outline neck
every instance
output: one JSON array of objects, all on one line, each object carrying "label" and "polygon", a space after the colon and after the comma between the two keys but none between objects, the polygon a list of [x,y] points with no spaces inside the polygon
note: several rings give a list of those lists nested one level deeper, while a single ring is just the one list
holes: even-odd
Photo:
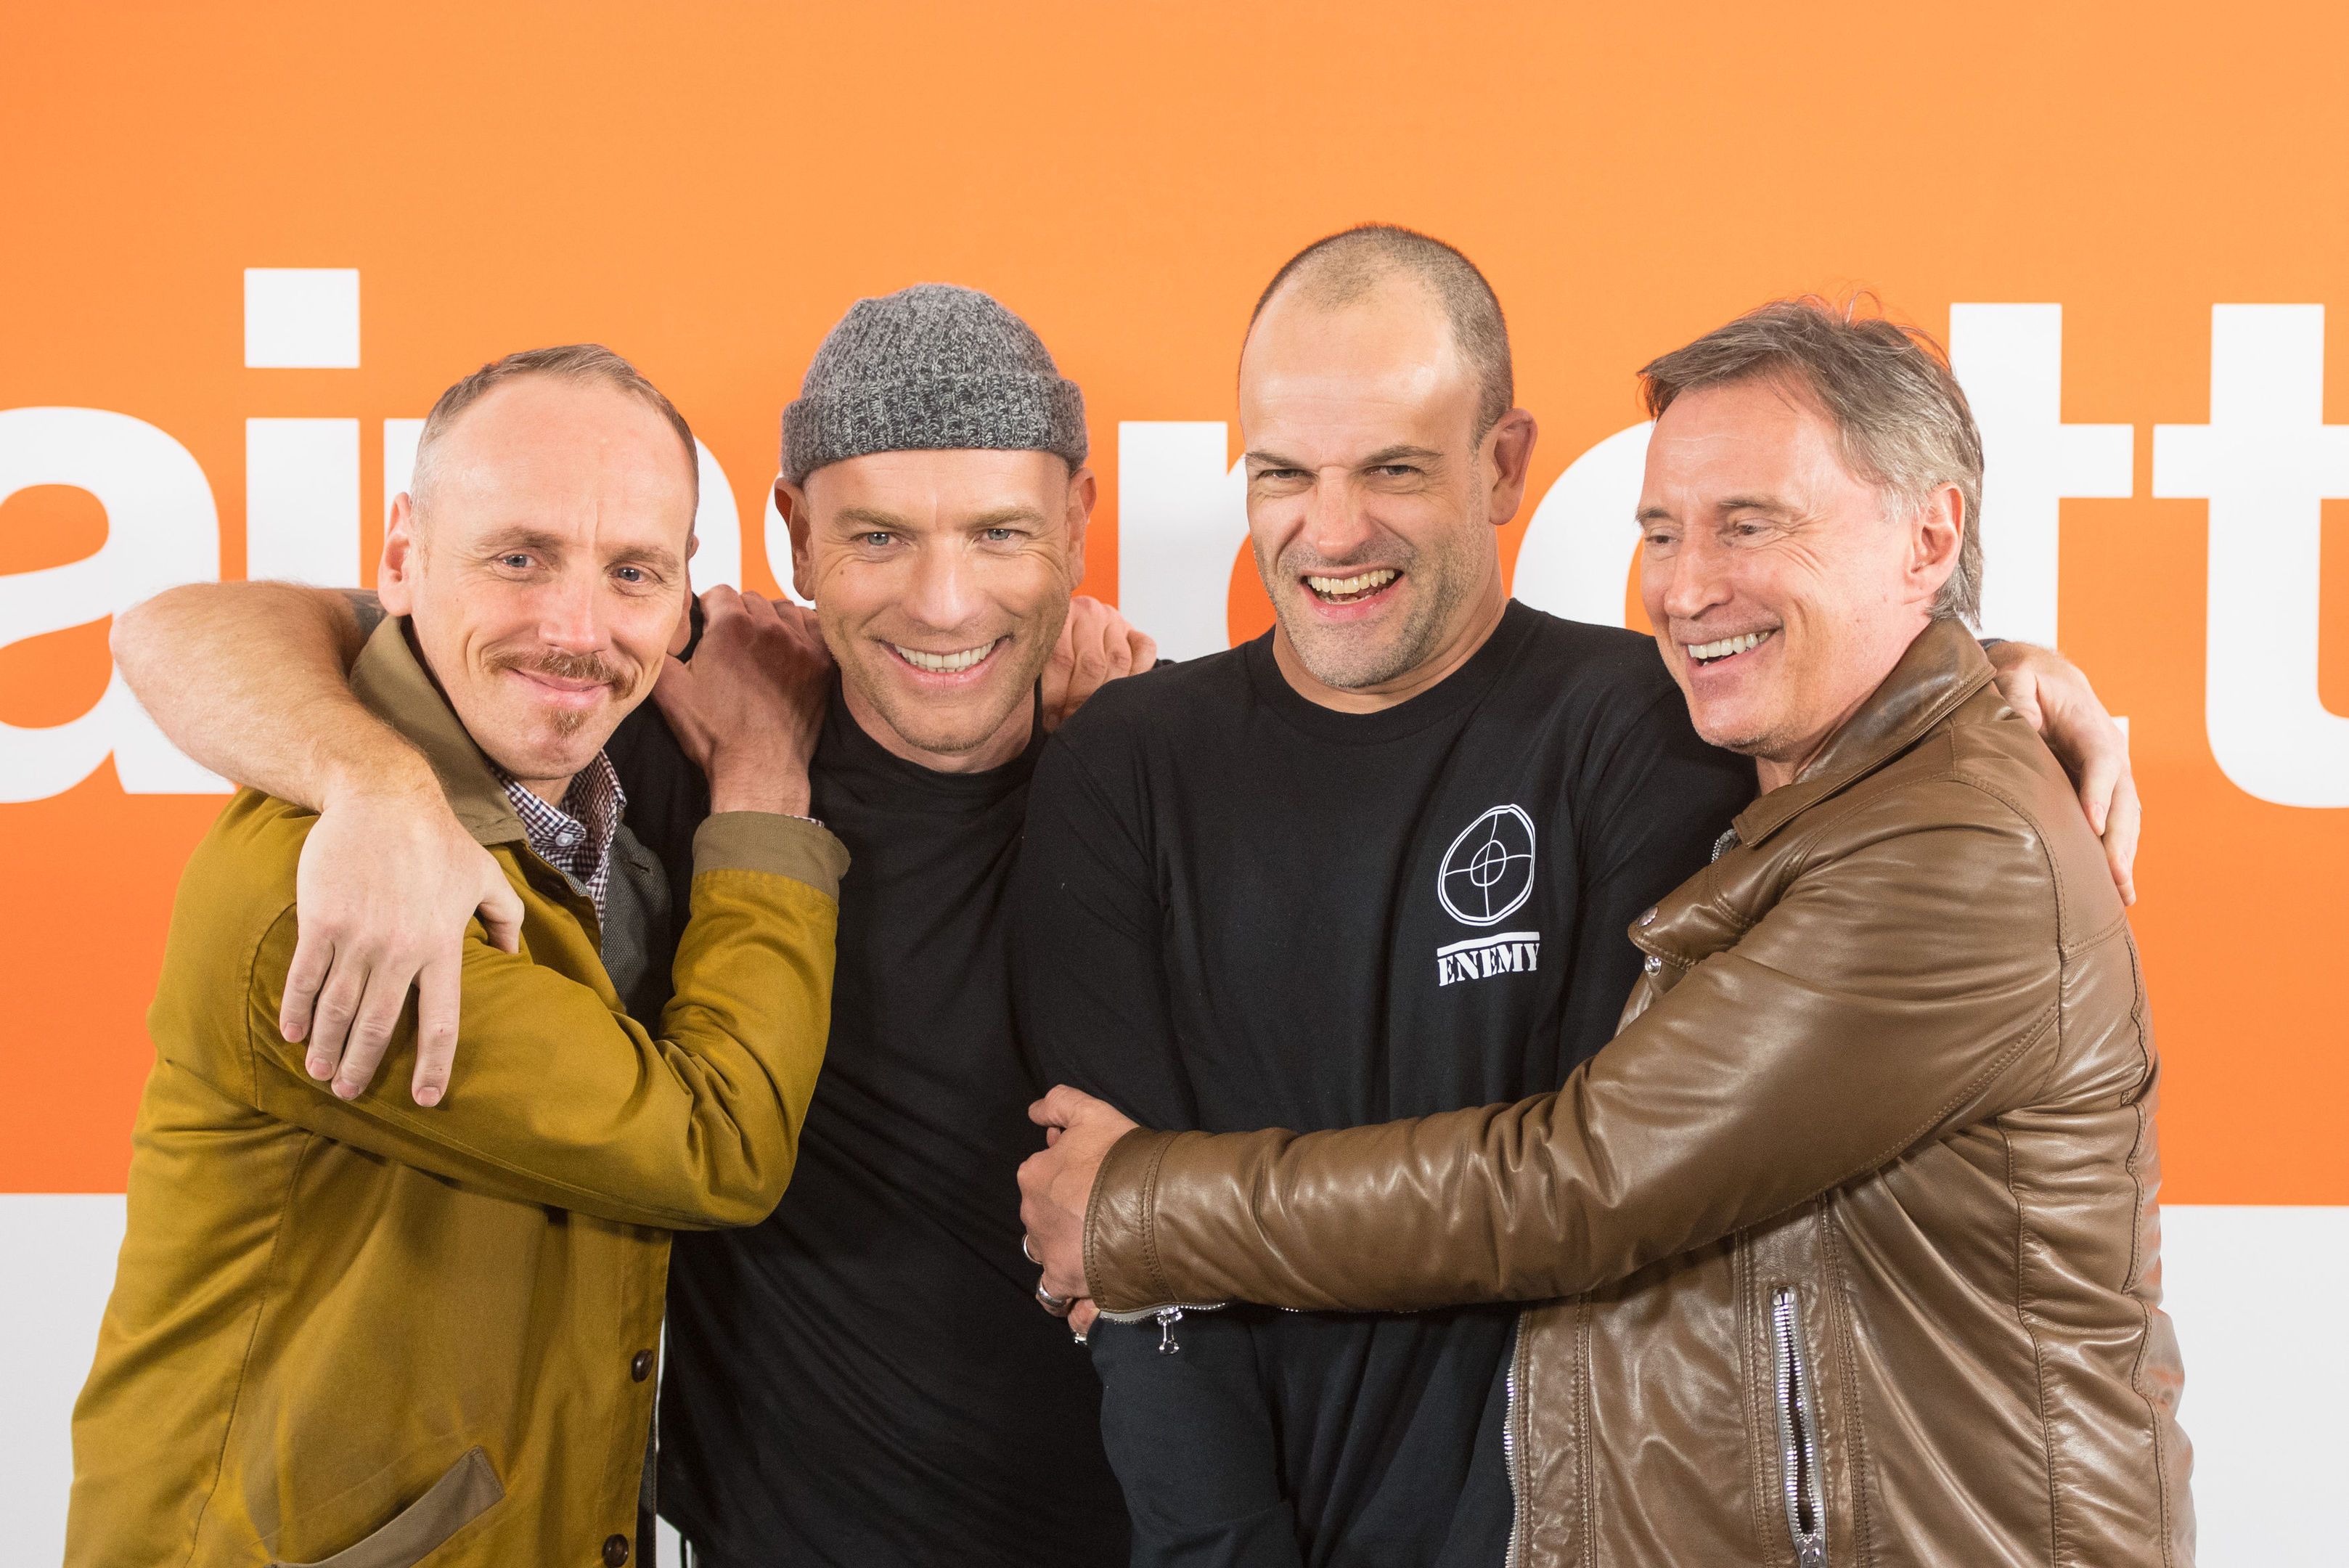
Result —
[{"label": "neck", "polygon": [[1032,689],[1015,705],[1001,724],[977,746],[961,752],[936,752],[917,744],[898,732],[875,708],[866,701],[853,681],[843,680],[840,685],[850,716],[864,732],[891,754],[926,769],[946,774],[972,774],[988,771],[1012,761],[1025,750],[1032,735],[1034,718]]},{"label": "neck", "polygon": [[1487,578],[1459,624],[1436,650],[1409,671],[1388,681],[1361,688],[1340,688],[1323,682],[1306,667],[1282,628],[1276,625],[1273,649],[1278,668],[1292,689],[1315,704],[1343,712],[1371,713],[1397,706],[1435,687],[1456,671],[1481,649],[1497,628],[1508,603],[1495,569]]},{"label": "neck", "polygon": [[557,778],[546,779],[517,778],[518,782],[533,794],[547,803],[559,808],[575,777],[576,774]]}]

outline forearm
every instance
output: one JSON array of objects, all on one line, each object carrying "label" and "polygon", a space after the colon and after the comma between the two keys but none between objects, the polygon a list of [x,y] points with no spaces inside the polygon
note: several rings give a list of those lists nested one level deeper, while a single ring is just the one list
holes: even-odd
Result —
[{"label": "forearm", "polygon": [[[417,1047],[414,1023],[404,1020],[393,1038],[383,1079],[350,1101],[336,1097],[302,1072],[298,1049],[279,1043],[264,1026],[274,1004],[271,978],[287,948],[283,921],[264,943],[254,970],[252,1045],[260,1054],[259,1109],[370,1152],[523,1201],[550,1204],[623,1222],[682,1228],[756,1223],[774,1207],[792,1172],[798,1136],[821,1066],[828,1027],[838,875],[846,858],[832,837],[811,825],[711,819],[697,840],[693,912],[676,961],[677,994],[661,1019],[642,1023],[616,1012],[595,987],[527,957],[497,951],[472,933],[463,961],[466,1040],[444,1101],[423,1110],[397,1092]],[[560,942],[547,950],[550,962],[566,959]]]},{"label": "forearm", "polygon": [[171,742],[205,767],[272,795],[316,810],[356,788],[381,794],[439,793],[429,767],[416,750],[365,709],[348,690],[347,672],[364,641],[353,607],[342,594],[275,582],[191,585],[169,590],[117,617],[111,638],[113,656],[135,694]]}]

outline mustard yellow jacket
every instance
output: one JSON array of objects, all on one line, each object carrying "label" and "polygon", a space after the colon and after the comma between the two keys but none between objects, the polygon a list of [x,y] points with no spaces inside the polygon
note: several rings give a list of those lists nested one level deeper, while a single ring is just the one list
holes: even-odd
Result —
[{"label": "mustard yellow jacket", "polygon": [[409,1100],[413,1007],[369,1091],[345,1104],[312,1080],[274,1022],[295,938],[295,871],[313,814],[248,790],[234,798],[191,857],[181,883],[150,1026],[157,1054],[136,1123],[126,1237],[94,1367],[76,1410],[67,1563],[76,1568],[332,1563],[337,1568],[498,1568],[626,1560],[634,1542],[671,1228],[754,1223],[782,1196],[827,1035],[841,846],[812,823],[752,812],[712,816],[697,836],[689,924],[674,961],[675,997],[654,1029],[626,1017],[601,963],[594,905],[533,854],[501,787],[392,620],[372,637],[352,678],[361,699],[430,756],[460,819],[502,862],[526,910],[520,953],[493,949],[477,921],[466,934],[460,1050],[447,1097],[429,1111]]}]

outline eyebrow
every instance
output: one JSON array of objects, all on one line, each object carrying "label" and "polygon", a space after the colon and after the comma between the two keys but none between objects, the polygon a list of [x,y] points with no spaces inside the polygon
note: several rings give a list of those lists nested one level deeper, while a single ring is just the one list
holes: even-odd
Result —
[{"label": "eyebrow", "polygon": [[674,575],[679,567],[679,558],[674,551],[659,546],[642,545],[626,547],[615,552],[609,558],[611,564],[635,564],[647,566],[665,575]]},{"label": "eyebrow", "polygon": [[[1433,462],[1442,461],[1444,455],[1442,452],[1411,444],[1399,444],[1379,450],[1354,462],[1351,466],[1358,469],[1375,467],[1407,460]],[[1278,468],[1290,468],[1309,471],[1310,465],[1298,460],[1264,451],[1251,451],[1246,453],[1247,461]]]}]

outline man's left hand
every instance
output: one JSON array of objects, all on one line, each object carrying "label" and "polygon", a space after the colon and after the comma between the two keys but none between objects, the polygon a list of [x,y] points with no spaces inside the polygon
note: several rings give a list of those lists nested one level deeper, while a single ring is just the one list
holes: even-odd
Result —
[{"label": "man's left hand", "polygon": [[2054,651],[2021,642],[2000,641],[1988,649],[2001,693],[2017,714],[2034,726],[2074,781],[2085,815],[2103,842],[2110,867],[2125,906],[2137,901],[2132,872],[2142,815],[2125,734],[2096,696],[2083,671]]},{"label": "man's left hand", "polygon": [[1154,640],[1125,621],[1118,611],[1085,595],[1071,598],[1068,617],[1042,674],[1042,719],[1046,731],[1053,731],[1108,680],[1153,669],[1158,658]]},{"label": "man's left hand", "polygon": [[1071,1325],[1081,1334],[1092,1319],[1082,1258],[1085,1215],[1093,1182],[1111,1147],[1138,1125],[1109,1105],[1066,1085],[1059,1085],[1029,1108],[1030,1120],[1046,1127],[1047,1148],[1025,1160],[1019,1172],[1022,1218],[1030,1254],[1042,1266],[1041,1288],[1051,1294],[1079,1302]]}]

